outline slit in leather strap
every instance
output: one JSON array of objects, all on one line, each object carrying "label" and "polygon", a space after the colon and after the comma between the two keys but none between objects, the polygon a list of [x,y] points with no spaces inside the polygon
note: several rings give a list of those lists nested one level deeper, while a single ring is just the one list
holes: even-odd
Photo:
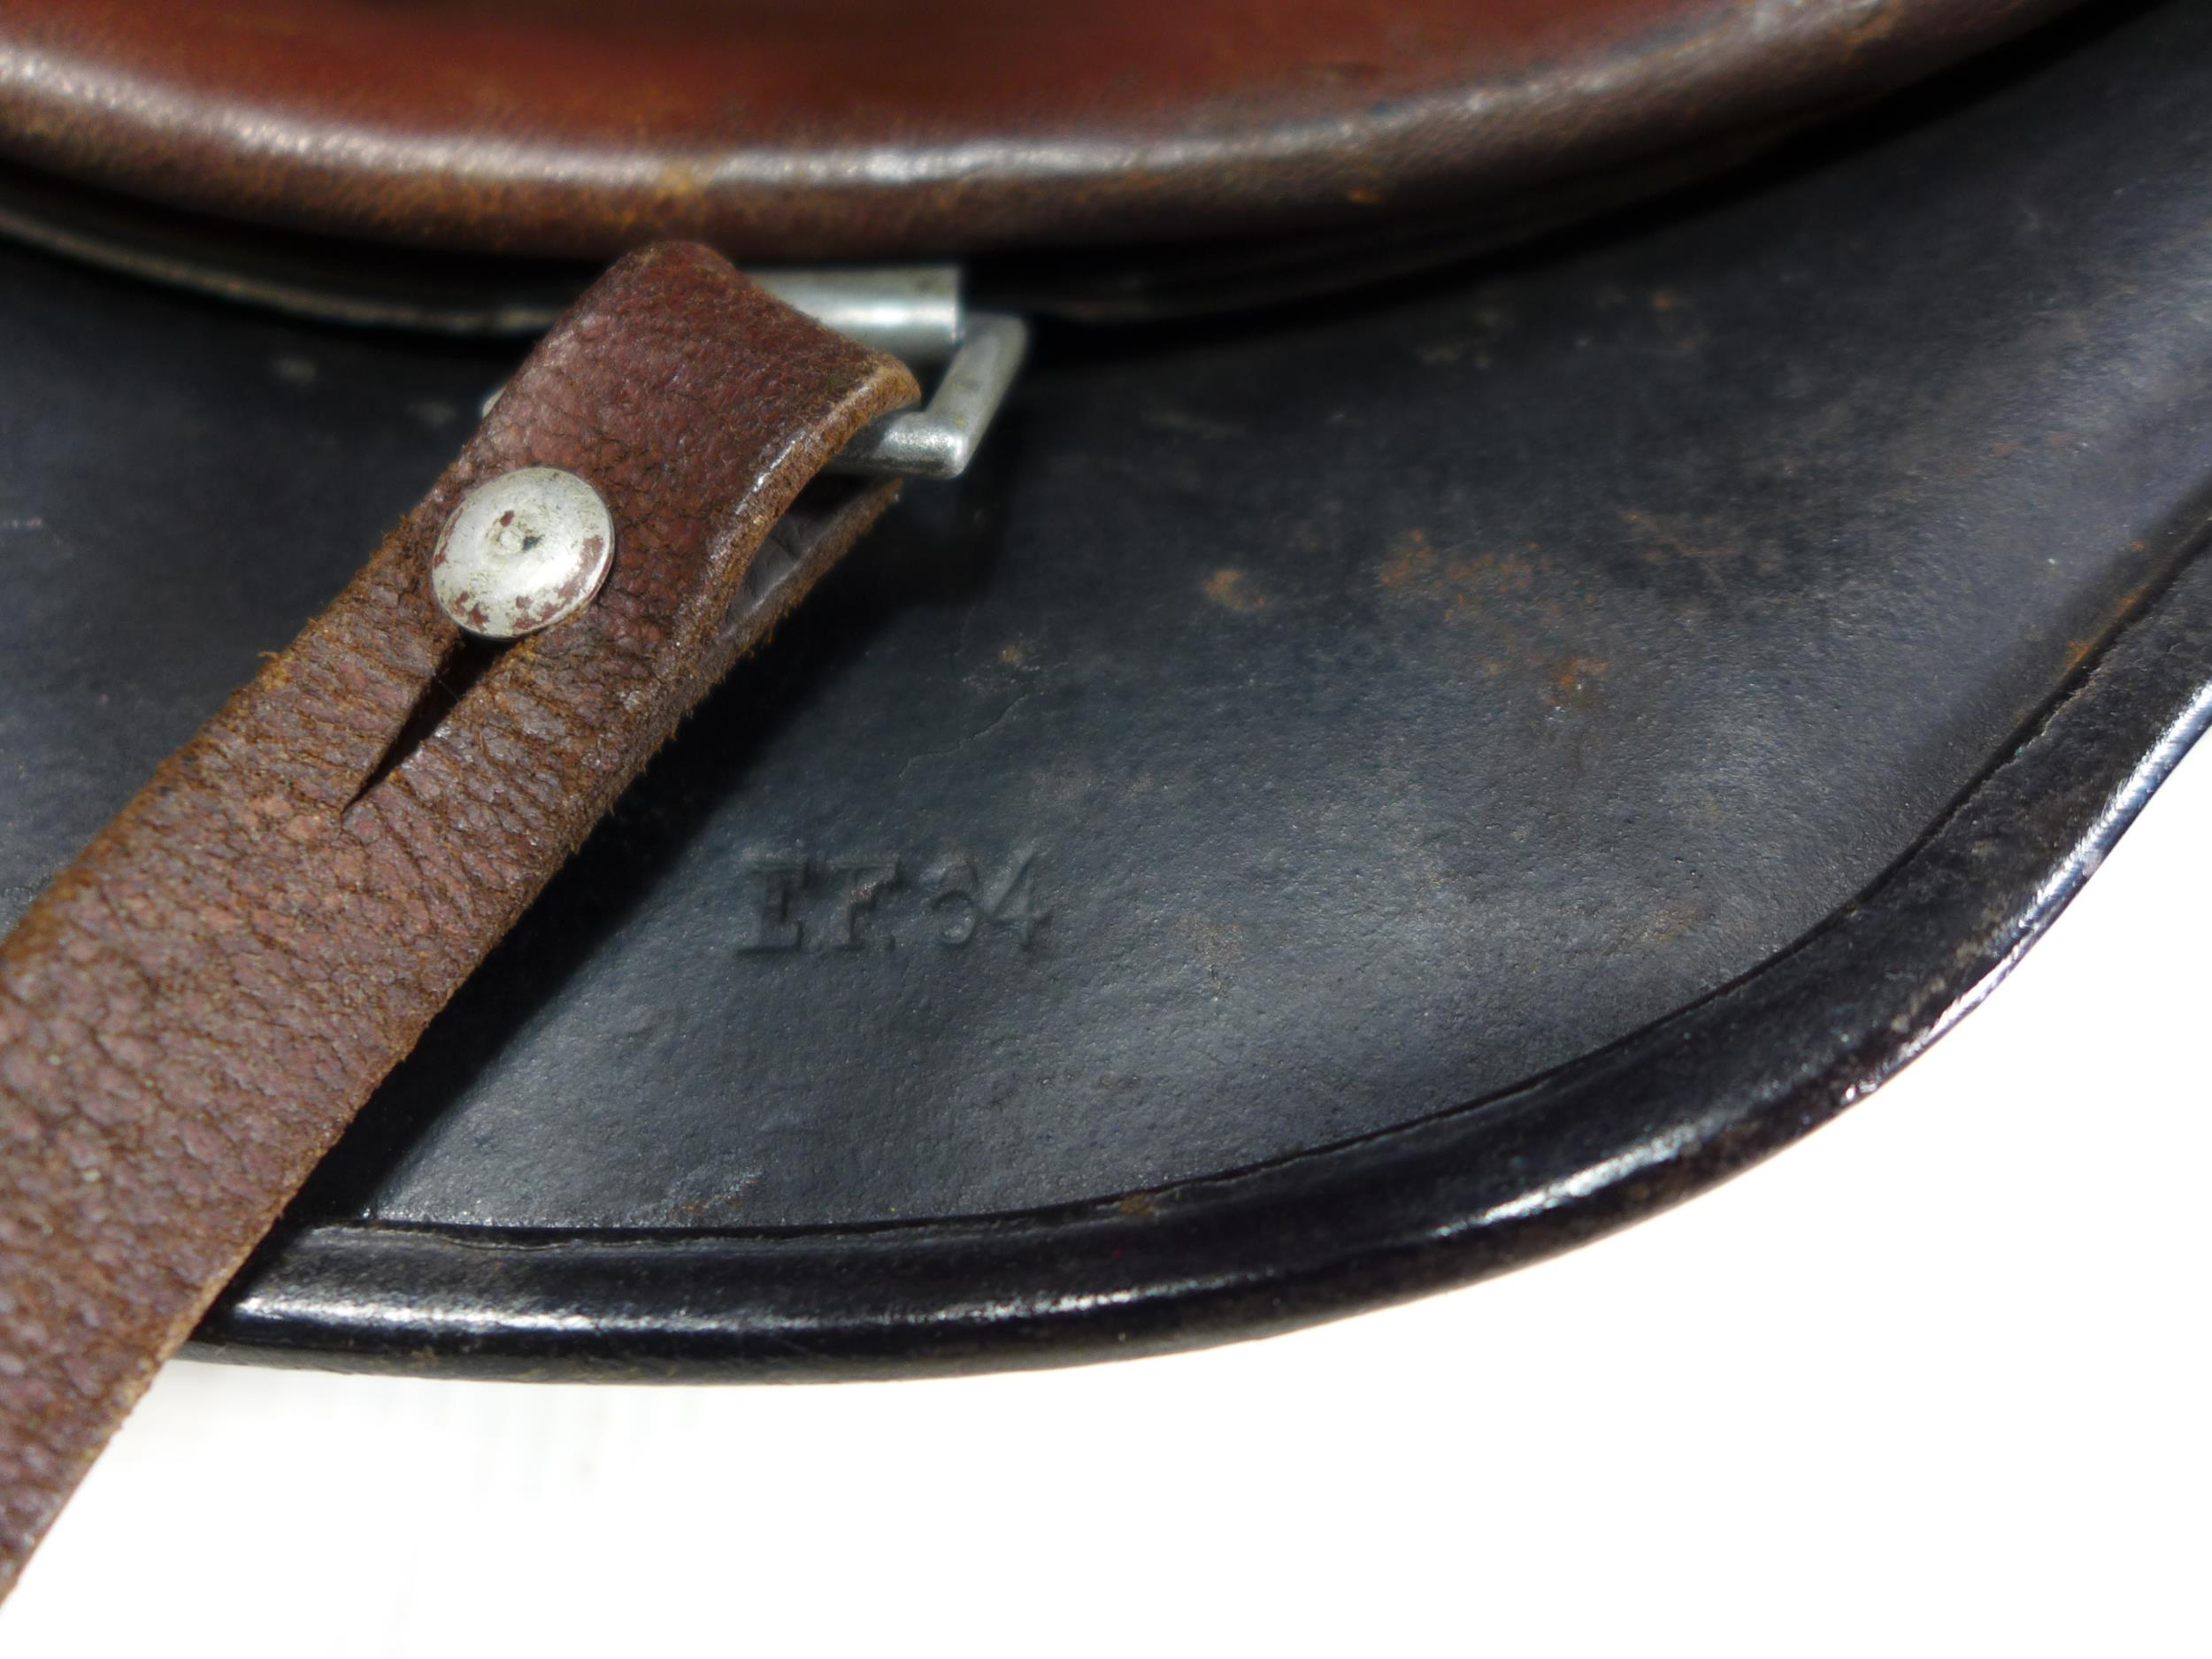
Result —
[{"label": "slit in leather strap", "polygon": [[[327,609],[177,754],[0,942],[0,1594],[4,1590],[99,1447],[355,1112],[706,687],[889,502],[885,487],[844,488],[793,511],[801,487],[866,423],[917,396],[907,371],[773,301],[706,249],[670,244],[635,254],[611,270],[543,341],[447,473]],[[429,594],[428,552],[450,507],[474,484],[526,465],[558,465],[590,480],[618,526],[616,563],[595,605],[544,633],[484,654],[464,645]],[[787,514],[790,573],[748,596],[756,556]]]}]

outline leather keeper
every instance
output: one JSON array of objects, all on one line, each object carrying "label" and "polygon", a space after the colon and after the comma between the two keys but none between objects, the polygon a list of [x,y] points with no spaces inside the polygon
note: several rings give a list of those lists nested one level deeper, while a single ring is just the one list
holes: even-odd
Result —
[{"label": "leather keeper", "polygon": [[[671,243],[631,255],[598,282],[540,344],[457,459],[337,599],[156,775],[0,943],[0,1594],[116,1425],[360,1106],[705,689],[888,503],[895,485],[825,480],[795,510],[800,489],[863,425],[918,396],[907,370],[772,300],[704,248]],[[597,602],[570,621],[501,649],[465,640],[435,604],[428,581],[432,544],[459,497],[479,482],[533,464],[572,471],[598,488],[617,524],[615,565]]]}]

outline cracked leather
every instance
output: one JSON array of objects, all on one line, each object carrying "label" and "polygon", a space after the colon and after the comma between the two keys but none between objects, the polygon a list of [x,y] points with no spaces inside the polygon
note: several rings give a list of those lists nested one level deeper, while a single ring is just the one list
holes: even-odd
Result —
[{"label": "cracked leather", "polygon": [[[777,531],[802,488],[863,424],[917,396],[906,370],[773,301],[706,249],[672,243],[632,255],[606,275],[541,342],[457,460],[339,597],[152,779],[0,945],[0,1594],[123,1415],[355,1112],[708,686],[890,501],[893,486],[826,484]],[[601,599],[576,618],[499,652],[419,741],[421,711],[472,651],[430,597],[427,564],[437,529],[474,483],[533,463],[568,468],[598,487],[617,522],[617,561]]]}]

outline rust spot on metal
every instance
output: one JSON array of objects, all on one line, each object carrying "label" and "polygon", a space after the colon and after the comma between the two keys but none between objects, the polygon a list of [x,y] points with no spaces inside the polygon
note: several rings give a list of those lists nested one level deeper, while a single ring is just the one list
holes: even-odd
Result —
[{"label": "rust spot on metal", "polygon": [[[2064,667],[2069,673],[2083,665],[2109,641],[2151,591],[2154,584],[2144,581],[2120,594],[2092,634],[2069,640],[2062,658]],[[2130,552],[2140,553],[2147,550],[2147,543],[2136,540],[2129,544]]]},{"label": "rust spot on metal", "polygon": [[1564,695],[1581,692],[1592,679],[1608,672],[1610,665],[1606,660],[1583,657],[1568,658],[1559,668],[1554,678],[1555,687]]},{"label": "rust spot on metal", "polygon": [[[1744,558],[1747,549],[1733,541],[1715,541],[1699,533],[1702,527],[1694,518],[1624,508],[1619,514],[1622,522],[1646,538],[1639,555],[1646,563],[1662,566],[1679,560],[1700,569],[1709,580],[1718,586],[1725,568]],[[1764,574],[1780,567],[1780,553],[1770,546],[1753,549],[1749,568]]]},{"label": "rust spot on metal", "polygon": [[1386,590],[1408,598],[1423,598],[1441,606],[1446,620],[1455,621],[1484,612],[1498,599],[1528,593],[1535,587],[1540,550],[1534,542],[1521,549],[1443,555],[1431,545],[1425,533],[1416,530],[1400,535],[1379,572],[1379,580]]},{"label": "rust spot on metal", "polygon": [[1214,572],[1204,584],[1205,595],[1214,603],[1233,612],[1245,614],[1265,608],[1269,601],[1252,583],[1247,572],[1240,569],[1224,568]]},{"label": "rust spot on metal", "polygon": [[431,566],[434,594],[447,613],[465,628],[511,637],[549,626],[589,603],[607,571],[613,532],[606,507],[588,481],[559,469],[534,465],[511,471],[471,490],[449,517]]},{"label": "rust spot on metal", "polygon": [[1379,571],[1379,579],[1383,587],[1389,589],[1402,588],[1420,576],[1432,570],[1436,563],[1436,556],[1425,532],[1414,529],[1402,533],[1394,541],[1389,554]]}]

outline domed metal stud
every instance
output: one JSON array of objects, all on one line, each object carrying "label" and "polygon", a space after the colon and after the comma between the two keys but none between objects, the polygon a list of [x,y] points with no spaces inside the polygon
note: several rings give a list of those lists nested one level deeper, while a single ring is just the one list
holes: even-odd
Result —
[{"label": "domed metal stud", "polygon": [[432,587],[441,608],[459,627],[481,638],[509,640],[542,631],[590,605],[611,566],[614,547],[613,518],[598,492],[581,477],[554,467],[531,466],[510,472],[477,487],[463,498],[441,533],[432,561]]}]

